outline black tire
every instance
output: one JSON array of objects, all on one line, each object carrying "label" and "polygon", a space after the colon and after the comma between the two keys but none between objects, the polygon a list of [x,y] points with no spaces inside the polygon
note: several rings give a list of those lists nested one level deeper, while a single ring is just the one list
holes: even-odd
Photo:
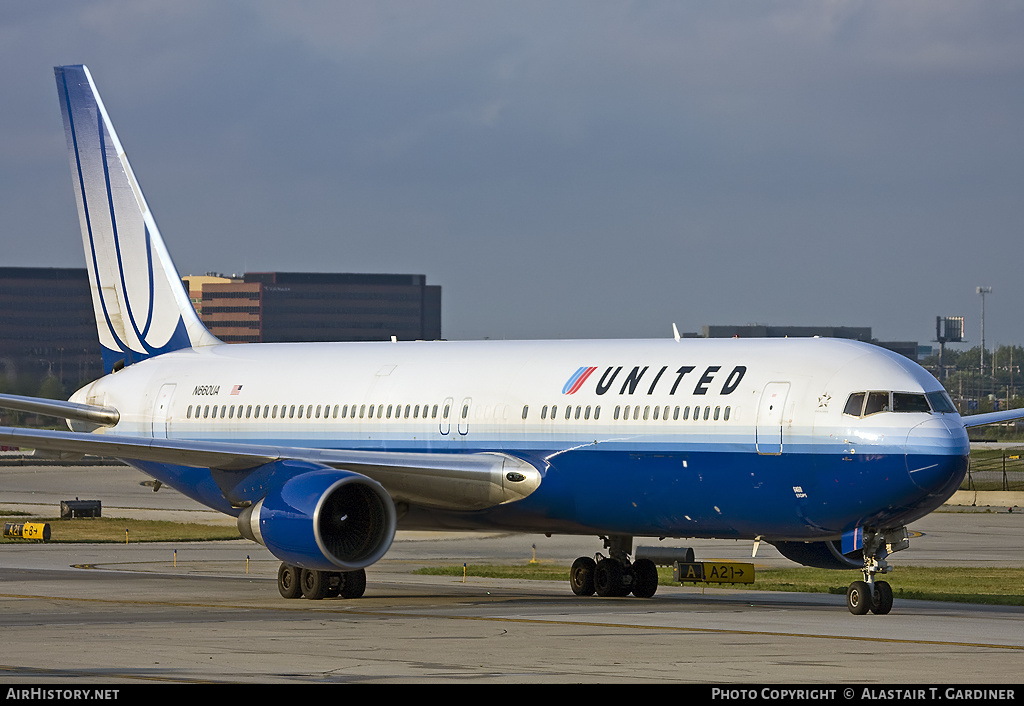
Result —
[{"label": "black tire", "polygon": [[625,567],[615,559],[603,559],[597,563],[594,573],[594,586],[596,594],[602,597],[615,597],[627,595],[629,591],[628,587],[624,587]]},{"label": "black tire", "polygon": [[306,569],[302,569],[301,576],[301,585],[303,597],[310,600],[319,600],[327,596],[328,582],[328,578],[327,573],[315,570]]},{"label": "black tire", "polygon": [[340,588],[340,596],[347,599],[358,598],[364,596],[366,585],[366,577],[365,570],[361,569],[353,571],[341,573],[342,582]]},{"label": "black tire", "polygon": [[650,560],[641,558],[634,562],[632,566],[634,576],[632,592],[635,597],[642,598],[649,598],[654,596],[658,586],[658,573],[656,565]]},{"label": "black tire", "polygon": [[879,615],[884,615],[889,613],[893,606],[893,592],[891,587],[886,581],[876,581],[874,585],[874,594],[871,609],[872,612]]},{"label": "black tire", "polygon": [[278,588],[281,596],[286,599],[296,599],[302,596],[302,592],[300,574],[300,568],[282,563],[279,569],[278,576]]},{"label": "black tire", "polygon": [[596,564],[592,558],[586,557],[580,557],[574,561],[571,567],[569,579],[570,585],[574,594],[580,596],[588,596],[593,595],[595,591],[594,580],[594,575]]},{"label": "black tire", "polygon": [[847,606],[850,612],[855,615],[864,615],[869,612],[872,604],[871,592],[867,583],[863,581],[855,581],[850,584],[847,593]]}]

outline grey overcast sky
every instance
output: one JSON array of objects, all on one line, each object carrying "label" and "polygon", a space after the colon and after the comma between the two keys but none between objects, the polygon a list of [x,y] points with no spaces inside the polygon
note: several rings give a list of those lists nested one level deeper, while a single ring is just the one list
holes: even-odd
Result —
[{"label": "grey overcast sky", "polygon": [[52,65],[84,63],[90,68],[180,272],[309,271],[421,273],[443,288],[443,332],[448,339],[662,337],[712,324],[871,326],[879,339],[930,341],[936,315],[965,315],[971,346],[980,339],[980,284],[994,288],[986,300],[986,343],[1024,343],[1024,237],[1024,2],[935,0],[767,2],[487,1],[163,1],[115,0],[0,3],[0,58],[5,69],[0,114],[0,266],[84,266]]}]

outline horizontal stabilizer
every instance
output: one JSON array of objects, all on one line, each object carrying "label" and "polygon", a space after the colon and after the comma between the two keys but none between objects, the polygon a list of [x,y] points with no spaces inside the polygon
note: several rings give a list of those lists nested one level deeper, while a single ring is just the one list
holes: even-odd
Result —
[{"label": "horizontal stabilizer", "polygon": [[0,394],[0,408],[62,418],[69,420],[85,422],[101,426],[115,426],[119,420],[119,412],[113,408],[64,401],[4,394]]}]

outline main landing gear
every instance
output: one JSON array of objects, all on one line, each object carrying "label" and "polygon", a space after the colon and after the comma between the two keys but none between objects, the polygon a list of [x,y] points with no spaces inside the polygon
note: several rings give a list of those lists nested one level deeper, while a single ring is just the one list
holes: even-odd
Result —
[{"label": "main landing gear", "polygon": [[366,586],[366,575],[363,569],[345,572],[322,571],[306,569],[282,563],[278,573],[278,589],[283,598],[290,599],[302,597],[313,600],[335,597],[350,598],[359,598],[364,594]]},{"label": "main landing gear", "polygon": [[875,574],[886,574],[891,569],[885,560],[889,554],[909,547],[909,534],[905,526],[890,530],[881,530],[865,529],[863,546],[864,566],[862,570],[864,580],[852,582],[847,591],[847,607],[853,615],[864,615],[870,612],[881,615],[888,614],[893,606],[893,592],[891,586],[885,581],[875,581]]},{"label": "main landing gear", "polygon": [[605,557],[598,553],[594,557],[580,557],[574,561],[570,570],[569,582],[574,594],[581,596],[598,595],[604,597],[623,597],[632,593],[635,597],[648,598],[655,594],[658,584],[658,575],[656,566],[651,560],[642,558],[630,563],[629,556],[632,549],[632,536],[612,536],[604,539],[605,548],[609,550],[610,557]]}]

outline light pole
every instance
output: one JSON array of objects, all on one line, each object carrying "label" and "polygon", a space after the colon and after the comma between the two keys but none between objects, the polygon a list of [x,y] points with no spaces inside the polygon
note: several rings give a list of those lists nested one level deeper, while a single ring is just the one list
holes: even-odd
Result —
[{"label": "light pole", "polygon": [[980,366],[980,371],[983,376],[984,374],[985,334],[985,295],[992,292],[992,287],[977,287],[976,291],[981,297],[981,343]]}]

